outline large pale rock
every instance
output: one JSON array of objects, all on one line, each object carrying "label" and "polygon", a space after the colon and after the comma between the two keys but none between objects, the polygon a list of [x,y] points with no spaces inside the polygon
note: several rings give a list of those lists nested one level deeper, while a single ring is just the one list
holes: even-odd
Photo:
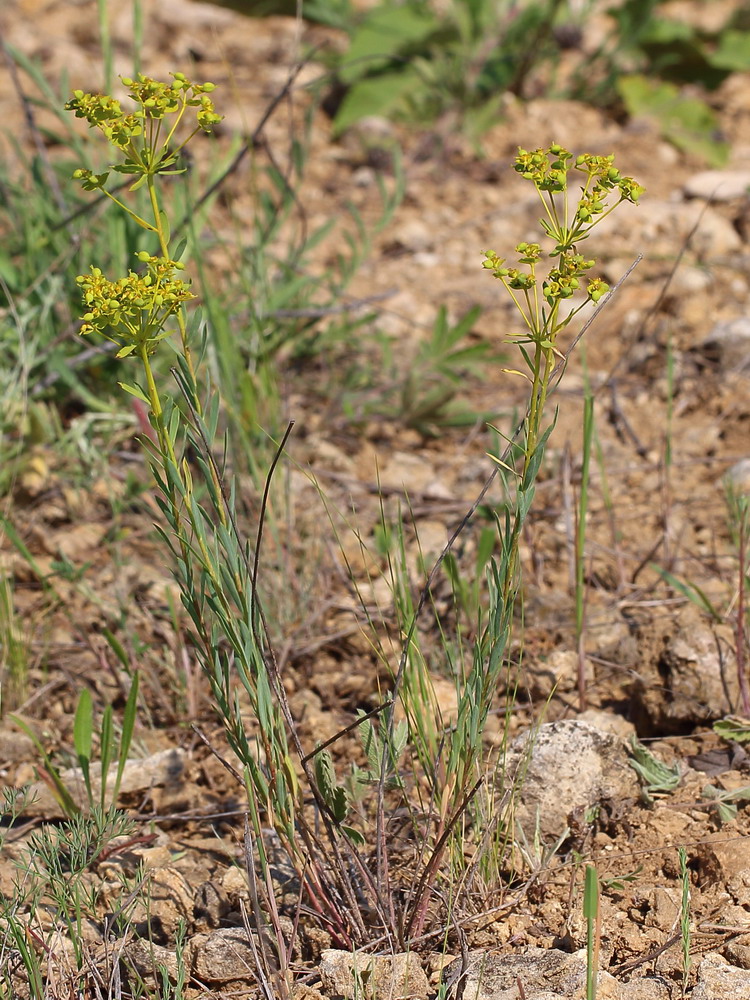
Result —
[{"label": "large pale rock", "polygon": [[691,1000],[747,1000],[750,995],[750,971],[730,964],[717,953],[709,953],[701,960],[697,974],[697,983],[691,995]]},{"label": "large pale rock", "polygon": [[693,175],[686,183],[683,188],[684,192],[688,197],[692,197],[721,202],[749,196],[750,190],[750,170],[707,170]]},{"label": "large pale rock", "polygon": [[429,983],[417,953],[406,953],[389,956],[375,956],[360,952],[351,952],[333,949],[327,949],[322,952],[319,970],[324,992],[332,997],[338,996],[353,1000],[409,1000],[413,998],[426,998],[430,991]]},{"label": "large pale rock", "polygon": [[240,981],[254,982],[253,971],[256,967],[254,942],[244,928],[220,928],[208,934],[195,934],[190,943],[193,975],[200,981],[214,984]]},{"label": "large pale rock", "polygon": [[[181,748],[173,748],[158,752],[144,759],[128,759],[124,766],[120,788],[120,795],[148,792],[152,788],[178,784],[184,780],[186,754]],[[39,782],[31,786],[29,793],[29,804],[24,810],[24,814],[30,816],[41,816],[46,819],[63,818],[65,813],[46,784]],[[86,808],[87,796],[82,770],[78,768],[68,768],[60,772],[61,779],[79,807]],[[101,785],[101,768],[97,762],[91,765],[91,784],[94,801],[99,799]],[[108,772],[107,788],[112,789],[116,780],[117,765],[113,765]]]},{"label": "large pale rock", "polygon": [[[471,956],[466,976],[463,1000],[518,1000],[520,995],[529,1000],[586,1000],[586,950],[571,954],[555,949],[530,948],[522,954],[497,956],[484,953],[476,953]],[[659,978],[634,979],[627,984],[621,984],[605,971],[598,974],[597,989],[597,1000],[669,1000],[671,994],[668,984]],[[445,973],[446,981],[451,982],[452,966]]]},{"label": "large pale rock", "polygon": [[[128,910],[128,917],[138,936],[164,946],[170,944],[181,922],[187,923],[192,919],[194,905],[194,889],[190,886],[182,872],[172,866],[149,872],[142,891]],[[119,895],[112,883],[108,883],[109,897],[112,902],[125,903],[129,895],[121,886]]]},{"label": "large pale rock", "polygon": [[156,944],[145,939],[136,938],[125,945],[124,954],[126,959],[144,979],[155,976],[160,977],[161,970],[165,970],[171,982],[176,982],[180,973],[180,967],[175,950]]},{"label": "large pale rock", "polygon": [[738,700],[738,690],[732,631],[727,625],[707,625],[696,608],[689,606],[682,611],[678,622],[671,621],[663,637],[653,636],[653,657],[638,668],[632,694],[631,717],[640,733],[658,732],[665,734],[684,731],[687,726],[711,723],[732,711]]},{"label": "large pale rock", "polygon": [[[708,884],[726,883],[738,876],[742,876],[745,882],[750,876],[750,842],[745,838],[728,838],[723,834],[711,839],[706,838],[697,846],[697,853],[700,863],[701,878]],[[747,892],[742,893],[747,899]]]},{"label": "large pale rock", "polygon": [[742,239],[731,223],[716,211],[698,201],[681,202],[650,200],[646,203],[614,212],[597,224],[598,237],[613,255],[642,249],[652,255],[664,253],[675,254],[676,249],[689,239],[691,252],[704,261],[738,251],[742,248]]},{"label": "large pale rock", "polygon": [[746,370],[750,364],[750,318],[746,316],[739,316],[732,320],[717,322],[700,346],[700,351],[713,361],[717,362],[725,370]]},{"label": "large pale rock", "polygon": [[586,722],[575,720],[565,720],[546,724],[520,735],[513,743],[506,758],[505,781],[516,786],[516,818],[531,843],[538,820],[540,834],[548,841],[557,837],[564,831],[570,813],[588,809],[605,800],[636,799],[639,793],[636,775],[628,763],[629,757],[625,741]]},{"label": "large pale rock", "polygon": [[731,940],[726,944],[723,950],[724,957],[728,960],[731,965],[750,970],[750,935],[742,935],[740,938]]}]

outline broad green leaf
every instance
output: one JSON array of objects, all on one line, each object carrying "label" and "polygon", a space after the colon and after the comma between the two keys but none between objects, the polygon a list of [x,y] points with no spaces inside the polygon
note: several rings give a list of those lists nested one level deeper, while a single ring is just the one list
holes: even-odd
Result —
[{"label": "broad green leaf", "polygon": [[169,246],[170,236],[171,232],[169,218],[167,214],[164,210],[159,210],[159,218],[165,244]]},{"label": "broad green leaf", "polygon": [[113,711],[111,703],[105,708],[100,729],[100,750],[101,770],[100,803],[101,808],[105,809],[107,782],[110,764],[112,759],[114,742],[113,721]]},{"label": "broad green leaf", "polygon": [[715,51],[709,55],[708,60],[712,66],[729,71],[747,72],[750,67],[750,32],[744,31],[727,30],[721,34],[718,45]]},{"label": "broad green leaf", "polygon": [[713,723],[713,731],[723,739],[731,742],[742,743],[750,742],[750,721],[732,717],[724,718]]},{"label": "broad green leaf", "polygon": [[93,726],[93,708],[91,694],[88,688],[84,688],[80,694],[75,714],[73,732],[74,746],[79,763],[84,770],[84,776],[88,788],[88,769],[91,757]]},{"label": "broad green leaf", "polygon": [[338,72],[343,84],[350,84],[387,66],[391,60],[409,46],[424,42],[436,31],[440,23],[436,17],[418,10],[412,5],[405,4],[391,7],[380,6],[373,9],[355,32],[346,55],[346,60]]},{"label": "broad green leaf", "polygon": [[357,830],[347,825],[342,825],[341,830],[356,846],[361,847],[365,846],[366,842],[366,838]]},{"label": "broad green leaf", "polygon": [[658,124],[663,137],[684,151],[699,155],[713,166],[723,166],[728,157],[728,145],[717,138],[719,125],[717,116],[704,100],[683,95],[678,87],[668,82],[658,82],[639,74],[621,76],[616,85],[630,116],[650,118]]},{"label": "broad green leaf", "polygon": [[668,18],[658,18],[649,18],[639,41],[643,44],[672,44],[676,42],[690,42],[695,40],[695,29],[688,23]]},{"label": "broad green leaf", "polygon": [[188,242],[187,237],[183,237],[172,254],[172,259],[176,261],[181,261],[186,249]]},{"label": "broad green leaf", "polygon": [[334,120],[334,131],[338,135],[351,125],[367,116],[387,116],[395,112],[409,94],[413,93],[415,88],[421,87],[421,82],[415,73],[408,68],[364,79],[354,84],[343,99]]}]

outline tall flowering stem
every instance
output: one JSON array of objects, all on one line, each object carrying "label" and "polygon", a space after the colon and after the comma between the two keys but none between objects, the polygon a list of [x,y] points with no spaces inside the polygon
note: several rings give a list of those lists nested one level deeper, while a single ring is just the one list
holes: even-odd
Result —
[{"label": "tall flowering stem", "polygon": [[[340,913],[337,901],[352,891],[345,884],[330,892],[330,876],[317,855],[313,856],[301,813],[303,798],[288,738],[291,716],[272,651],[269,646],[257,597],[252,550],[239,534],[233,491],[224,488],[211,447],[218,432],[220,401],[215,393],[202,401],[191,354],[185,304],[194,297],[184,277],[180,250],[171,250],[169,220],[159,201],[159,177],[182,172],[179,153],[198,132],[209,132],[220,119],[211,101],[212,83],[194,84],[178,72],[168,84],[143,76],[122,79],[135,110],[126,113],[114,97],[76,91],[66,107],[103,135],[119,154],[118,162],[100,174],[81,168],[74,173],[85,189],[103,193],[158,242],[158,252],[137,251],[138,268],[112,281],[96,265],[78,278],[84,309],[81,334],[99,334],[118,345],[116,356],[126,364],[138,360],[145,380],[118,383],[148,406],[156,441],[144,440],[158,490],[156,498],[166,524],[157,528],[172,557],[173,570],[189,620],[195,652],[206,676],[230,746],[243,765],[255,849],[265,876],[271,878],[263,846],[263,826],[273,825],[314,908],[323,912],[339,942],[350,945],[351,922]],[[173,370],[186,405],[182,410],[169,393],[161,393],[151,361],[161,342],[177,331],[180,341]],[[152,219],[146,219],[105,188],[111,171],[133,175],[131,191],[146,186]],[[289,959],[277,921],[278,967],[286,974]],[[332,837],[337,837],[341,819],[330,807],[324,817]],[[194,481],[196,467],[203,492],[197,497]],[[298,740],[292,749],[301,756]],[[269,895],[268,906],[278,916]]]},{"label": "tall flowering stem", "polygon": [[[563,315],[564,303],[581,290],[582,281],[595,262],[578,252],[578,245],[588,238],[593,228],[624,200],[636,204],[644,189],[632,178],[623,176],[614,164],[614,156],[581,155],[574,159],[573,154],[558,144],[552,144],[549,148],[530,151],[520,148],[513,169],[534,184],[546,215],[539,224],[555,245],[546,255],[538,243],[521,243],[516,248],[519,267],[511,267],[493,251],[486,251],[483,266],[502,282],[514,301],[524,321],[526,332],[510,339],[520,347],[529,373],[517,372],[530,379],[532,387],[526,425],[523,474],[527,471],[540,439],[542,421],[555,359],[561,356],[556,346],[558,334],[588,302],[596,303],[608,292],[609,286],[600,278],[586,277],[585,299]],[[571,171],[585,175],[575,207],[571,213],[569,186]],[[553,263],[544,274],[538,273],[544,256]]]}]

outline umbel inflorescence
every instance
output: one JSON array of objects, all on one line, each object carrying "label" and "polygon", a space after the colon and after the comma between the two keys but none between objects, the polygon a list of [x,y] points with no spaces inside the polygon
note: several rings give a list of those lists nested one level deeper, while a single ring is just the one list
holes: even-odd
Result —
[{"label": "umbel inflorescence", "polygon": [[[125,114],[119,101],[109,95],[91,94],[78,89],[65,107],[87,121],[90,127],[99,129],[109,142],[124,154],[124,161],[111,168],[120,173],[140,175],[133,188],[143,184],[146,176],[161,172],[177,173],[183,171],[168,169],[175,165],[182,149],[198,131],[210,132],[223,117],[215,112],[213,102],[209,95],[216,87],[213,83],[194,84],[182,73],[176,72],[171,83],[154,80],[140,73],[135,79],[122,77],[122,81],[136,109]],[[78,169],[75,174],[87,190],[100,189],[106,182],[109,172],[98,174],[86,169]],[[177,130],[190,112],[194,112],[195,126],[175,145]]]},{"label": "umbel inflorescence", "polygon": [[143,346],[148,354],[153,354],[159,341],[168,334],[164,329],[167,318],[179,311],[183,303],[194,297],[187,283],[173,275],[184,267],[180,262],[155,256],[142,251],[135,255],[146,267],[144,273],[129,271],[128,276],[114,281],[109,281],[98,267],[92,266],[88,275],[80,275],[77,279],[87,311],[84,315],[80,334],[97,332],[121,347],[115,357],[125,357]]},{"label": "umbel inflorescence", "polygon": [[[595,263],[578,252],[577,247],[598,223],[624,201],[636,204],[644,190],[632,177],[623,177],[614,163],[614,156],[580,155],[574,159],[573,154],[558,144],[552,144],[549,148],[530,151],[520,148],[513,169],[535,184],[546,215],[540,222],[545,234],[556,243],[547,256],[558,260],[544,275],[539,276],[539,266],[544,256],[540,244],[524,242],[517,245],[518,266],[510,266],[494,251],[485,251],[483,266],[504,283],[524,317],[532,340],[553,341],[553,335],[572,318],[572,313],[561,323],[557,312],[561,302],[572,297],[581,287],[581,281]],[[587,278],[586,294],[589,301],[598,302],[610,288],[602,278]],[[569,185],[571,169],[583,173],[585,177],[573,209],[569,200]],[[542,309],[537,291],[541,280],[542,297],[551,310]],[[523,292],[524,306],[516,294]]]},{"label": "umbel inflorescence", "polygon": [[[216,113],[210,95],[216,87],[213,83],[194,84],[183,73],[174,72],[171,82],[158,81],[139,73],[136,78],[121,78],[134,108],[126,113],[116,97],[76,90],[65,108],[102,133],[118,154],[118,161],[101,174],[84,167],[73,172],[86,190],[99,190],[158,240],[159,251],[155,256],[144,249],[136,254],[142,267],[114,281],[107,279],[99,267],[91,266],[89,274],[78,276],[85,309],[80,334],[99,333],[118,345],[118,359],[136,353],[142,357],[152,354],[160,340],[169,334],[164,325],[174,315],[186,348],[186,331],[182,305],[193,297],[188,283],[176,274],[183,268],[180,251],[170,252],[168,219],[160,206],[156,186],[157,175],[183,173],[179,154],[198,132],[209,133],[222,117]],[[111,171],[133,176],[132,191],[144,185],[148,190],[153,221],[146,220],[105,187]]]}]

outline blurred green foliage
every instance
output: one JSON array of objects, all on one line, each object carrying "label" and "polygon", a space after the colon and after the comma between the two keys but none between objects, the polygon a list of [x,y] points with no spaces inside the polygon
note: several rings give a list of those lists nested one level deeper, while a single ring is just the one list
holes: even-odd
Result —
[{"label": "blurred green foliage", "polygon": [[447,112],[457,112],[470,132],[481,132],[496,117],[499,99],[507,92],[521,94],[530,69],[540,60],[552,59],[559,47],[553,36],[559,13],[565,6],[560,0],[452,0],[439,7],[428,0],[384,1],[366,11],[357,11],[351,0],[314,0],[305,7],[305,14],[347,31],[350,47],[329,60],[335,76],[333,96],[335,132],[339,132],[368,115],[396,116],[427,123]]},{"label": "blurred green foliage", "polygon": [[[302,7],[306,17],[338,28],[348,34],[348,48],[324,57],[333,73],[327,101],[337,134],[367,116],[378,115],[426,124],[450,113],[467,134],[476,138],[498,118],[503,93],[524,96],[541,91],[551,96],[571,97],[621,113],[654,119],[666,140],[719,166],[727,158],[712,108],[699,91],[713,91],[732,73],[750,67],[750,5],[738,2],[724,19],[680,16],[662,0],[617,0],[609,5],[598,0],[587,0],[575,6],[555,0],[448,0],[440,4],[426,0],[384,0],[365,9],[354,0],[307,0]],[[584,43],[589,19],[606,14],[609,26],[593,53]],[[563,50],[580,48],[579,58],[568,59],[566,75],[559,72]]]}]

